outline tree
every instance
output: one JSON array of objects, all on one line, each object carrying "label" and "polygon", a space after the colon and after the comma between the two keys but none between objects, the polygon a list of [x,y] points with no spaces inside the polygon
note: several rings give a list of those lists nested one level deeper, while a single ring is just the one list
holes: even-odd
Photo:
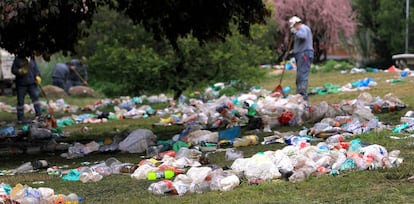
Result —
[{"label": "tree", "polygon": [[[354,0],[354,8],[357,14],[357,18],[360,23],[358,27],[358,33],[373,33],[368,40],[373,42],[373,52],[371,52],[369,58],[373,58],[377,66],[381,66],[386,69],[392,63],[392,55],[404,52],[406,18],[405,17],[405,5],[406,1],[402,0]],[[409,27],[414,28],[412,23],[414,16],[410,15],[409,23],[410,23]],[[411,0],[410,5],[411,12],[414,9],[413,2]],[[410,31],[409,35],[409,39],[413,39],[414,34]],[[362,60],[368,64],[366,65],[375,66],[367,60]],[[411,52],[413,49],[413,45],[408,48]]]},{"label": "tree", "polygon": [[153,33],[155,38],[159,40],[165,38],[169,41],[175,51],[178,60],[174,70],[171,70],[175,77],[174,81],[176,81],[172,89],[176,91],[174,98],[178,98],[181,94],[186,85],[182,79],[188,74],[184,68],[184,56],[177,42],[180,37],[186,37],[188,34],[194,36],[202,44],[209,40],[224,41],[228,35],[232,34],[230,27],[231,23],[236,25],[239,32],[247,36],[250,34],[250,25],[256,23],[265,23],[265,17],[268,13],[263,0],[247,0],[243,1],[235,0],[200,0],[196,1],[176,0],[142,0],[138,1],[134,0],[118,0],[118,9],[124,11],[132,19],[134,23],[141,24],[149,31]]},{"label": "tree", "polygon": [[[75,46],[77,42],[87,46],[84,41],[78,41],[87,34],[85,28],[91,25],[91,19],[97,11],[98,6],[105,5],[110,5],[118,11],[123,12],[136,24],[143,25],[146,30],[151,32],[155,38],[160,41],[167,40],[172,47],[176,56],[171,57],[174,68],[167,71],[174,77],[169,79],[171,88],[176,91],[175,97],[179,96],[181,92],[189,83],[184,81],[188,73],[185,54],[179,47],[178,40],[193,35],[200,45],[208,41],[225,41],[226,37],[234,33],[234,29],[230,29],[232,25],[236,25],[238,32],[250,36],[250,25],[257,23],[264,23],[268,12],[262,0],[250,0],[246,1],[230,0],[201,0],[197,1],[171,0],[144,0],[140,1],[130,0],[69,0],[61,1],[57,0],[45,1],[30,0],[20,1],[5,0],[0,2],[0,46],[13,53],[27,56],[38,55],[48,56],[62,50],[64,55],[76,53]],[[139,45],[134,48],[119,46],[123,44],[113,40],[114,49],[108,53],[102,52],[118,58],[125,58],[133,62],[132,58],[138,54],[140,50],[144,51],[141,60],[151,59],[155,61],[159,57],[152,47],[147,50],[146,46]],[[134,50],[134,55],[119,55],[116,51]],[[131,63],[129,68],[121,68],[121,72],[134,68]],[[161,63],[160,69],[166,65]]]},{"label": "tree", "polygon": [[90,26],[91,18],[95,12],[98,4],[95,0],[68,0],[64,1],[56,0],[47,1],[31,0],[20,1],[12,0],[4,0],[0,2],[0,47],[1,47],[12,53],[27,56],[42,55],[46,58],[52,54],[61,51],[65,53],[70,52],[74,52],[74,46],[81,37],[86,35],[83,26]]},{"label": "tree", "polygon": [[287,37],[290,30],[288,23],[288,19],[294,15],[300,17],[305,23],[309,25],[312,30],[314,39],[315,59],[316,62],[320,61],[320,58],[324,48],[339,42],[340,37],[348,38],[352,37],[355,31],[356,25],[355,14],[352,9],[351,0],[343,0],[339,1],[327,0],[267,0],[274,4],[274,16],[281,24],[278,30],[286,35]]},{"label": "tree", "polygon": [[[108,96],[137,95],[170,92],[177,82],[176,74],[172,71],[181,60],[177,58],[172,47],[167,40],[155,40],[152,33],[146,31],[142,25],[133,25],[130,19],[118,12],[100,7],[94,16],[92,25],[88,30],[89,36],[82,40],[77,52],[83,56],[88,56],[88,72],[92,77],[90,83],[100,91]],[[218,42],[206,41],[201,47],[198,40],[191,36],[179,38],[177,43],[182,52],[184,74],[180,79],[185,91],[191,91],[203,89],[207,86],[217,82],[225,82],[236,79],[249,83],[258,82],[263,76],[262,70],[258,69],[259,64],[268,63],[276,58],[271,53],[268,45],[274,45],[271,33],[276,30],[267,27],[275,23],[270,23],[266,25],[252,25],[251,30],[251,35],[250,39],[238,33],[234,25],[229,26],[233,34],[227,37],[225,42]],[[273,22],[273,19],[266,19]]]}]

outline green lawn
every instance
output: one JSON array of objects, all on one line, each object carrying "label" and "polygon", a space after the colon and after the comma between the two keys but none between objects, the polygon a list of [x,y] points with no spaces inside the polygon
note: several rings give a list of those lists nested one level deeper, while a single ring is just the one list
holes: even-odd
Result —
[{"label": "green lawn", "polygon": [[[257,185],[248,185],[246,181],[242,181],[241,185],[229,192],[221,192],[217,191],[200,194],[192,194],[188,193],[182,197],[169,195],[161,196],[150,194],[146,190],[152,182],[144,180],[136,180],[127,175],[111,175],[96,183],[67,182],[56,176],[47,175],[43,172],[10,176],[0,176],[0,181],[12,185],[18,183],[27,184],[33,187],[43,186],[53,188],[56,193],[67,194],[73,192],[78,194],[84,198],[84,203],[412,203],[414,199],[414,190],[413,183],[408,182],[407,178],[414,175],[414,146],[407,144],[414,141],[414,139],[402,140],[393,140],[388,137],[392,135],[398,135],[389,130],[355,136],[354,138],[361,138],[364,142],[382,145],[389,151],[397,149],[402,151],[400,156],[404,158],[403,164],[398,168],[369,171],[357,171],[341,173],[338,177],[331,176],[311,177],[305,181],[295,184],[284,181],[275,181]],[[413,82],[412,78],[407,78],[405,82],[393,84],[386,83],[385,80],[395,78],[397,74],[393,73],[340,74],[336,72],[329,73],[311,73],[310,88],[320,86],[326,83],[331,83],[341,85],[368,77],[372,78],[379,84],[366,92],[374,96],[382,97],[388,93],[393,93],[408,105],[408,109],[402,111],[378,114],[380,120],[395,125],[399,124],[399,120],[414,104],[412,92]],[[90,140],[102,140],[107,137],[112,137],[117,130],[144,128],[152,129],[161,139],[168,139],[182,130],[182,126],[160,127],[152,127],[153,123],[158,122],[159,118],[135,119],[88,125],[89,129],[88,134],[82,134],[79,129],[84,125],[75,125],[63,129],[72,133],[72,137],[68,138],[67,142]],[[0,156],[0,169],[6,169],[16,167],[24,162],[39,159],[45,159],[54,165],[67,165],[71,168],[75,168],[85,161],[93,162],[104,160],[113,156],[124,162],[138,163],[142,159],[140,154],[110,153],[106,154],[91,154],[82,158],[70,160],[63,159],[57,154],[25,155]],[[322,101],[326,101],[330,103],[338,103],[342,100],[355,99],[361,92],[344,93],[321,95],[315,95],[310,97],[311,104],[317,104]],[[282,149],[285,145],[279,144],[259,145],[239,148],[244,152],[244,157],[249,157],[256,153],[261,151]],[[231,166],[231,162],[225,161],[223,151],[209,155],[210,163],[222,166]],[[272,76],[263,80],[260,85],[271,90],[279,83],[279,76]],[[282,85],[294,88],[295,71],[287,71]],[[91,104],[95,99],[66,98],[65,100],[72,104],[84,105]],[[10,113],[0,113],[0,118],[8,122],[13,122],[15,115]],[[15,104],[15,97],[0,97],[0,101]],[[278,131],[298,130],[302,127],[282,127]],[[34,181],[44,181],[44,184],[33,184]],[[267,134],[258,134],[261,138]]]}]

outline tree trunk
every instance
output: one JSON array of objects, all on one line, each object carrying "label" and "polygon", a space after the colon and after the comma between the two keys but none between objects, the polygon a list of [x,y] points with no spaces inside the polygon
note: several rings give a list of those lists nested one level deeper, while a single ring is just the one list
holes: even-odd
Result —
[{"label": "tree trunk", "polygon": [[327,51],[325,47],[326,46],[321,46],[321,45],[320,41],[318,37],[315,37],[313,42],[314,50],[314,63],[319,63],[325,61],[327,57]]}]

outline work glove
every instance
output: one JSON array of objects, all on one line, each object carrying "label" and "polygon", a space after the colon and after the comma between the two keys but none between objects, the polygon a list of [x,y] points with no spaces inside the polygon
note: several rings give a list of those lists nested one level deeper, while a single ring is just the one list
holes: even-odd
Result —
[{"label": "work glove", "polygon": [[23,75],[28,73],[29,69],[29,63],[27,59],[25,57],[22,61],[22,65],[19,70],[18,69],[19,74]]},{"label": "work glove", "polygon": [[40,76],[36,76],[35,79],[37,85],[41,84],[41,80],[42,81]]},{"label": "work glove", "polygon": [[295,27],[292,27],[290,30],[292,34],[295,34],[297,30]]},{"label": "work glove", "polygon": [[28,73],[28,67],[23,67],[18,70],[19,74],[24,75]]}]

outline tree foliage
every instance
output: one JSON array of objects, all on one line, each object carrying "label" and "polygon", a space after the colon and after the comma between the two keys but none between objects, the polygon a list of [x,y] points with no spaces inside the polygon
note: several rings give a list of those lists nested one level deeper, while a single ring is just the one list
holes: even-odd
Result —
[{"label": "tree foliage", "polygon": [[285,33],[286,39],[290,30],[288,23],[288,19],[294,15],[300,17],[312,30],[314,39],[315,59],[318,60],[320,56],[319,49],[322,47],[328,46],[339,42],[340,37],[351,38],[356,30],[356,24],[355,14],[352,9],[352,0],[343,0],[339,1],[325,0],[267,0],[274,4],[274,17],[281,22],[281,26],[279,28],[280,32]]},{"label": "tree foliage", "polygon": [[[360,23],[358,27],[358,33],[363,36],[367,36],[367,33],[371,33],[366,41],[372,41],[373,52],[370,53],[370,56],[366,56],[367,59],[375,59],[377,66],[388,67],[392,62],[392,55],[404,52],[406,17],[405,18],[406,1],[394,0],[354,0],[354,8],[357,13],[357,18]],[[413,28],[414,16],[410,15],[409,23],[410,30]],[[413,39],[414,35],[413,32],[409,32],[409,39]],[[410,3],[410,10],[411,12],[414,8],[412,0]],[[410,46],[408,49],[412,51],[414,46]],[[363,60],[368,64],[367,60]]]},{"label": "tree foliage", "polygon": [[177,42],[180,37],[186,37],[190,35],[194,37],[202,44],[210,40],[217,41],[225,41],[226,37],[234,32],[230,25],[236,25],[238,32],[248,36],[250,35],[250,28],[252,24],[259,23],[265,23],[265,17],[268,13],[263,0],[249,0],[245,1],[233,0],[200,0],[196,1],[176,0],[142,0],[138,1],[134,0],[118,0],[117,9],[125,12],[125,14],[131,18],[135,24],[140,24],[144,26],[146,30],[154,34],[155,39],[160,40],[164,38],[167,39],[174,49],[178,61],[173,69],[169,71],[176,77],[172,80],[176,82],[172,88],[175,92],[174,98],[178,98],[186,84],[183,79],[186,78],[187,72],[184,66],[185,62],[185,56]]},{"label": "tree foliage", "polygon": [[[240,33],[250,37],[251,25],[258,23],[265,23],[265,17],[268,13],[263,0],[249,0],[245,1],[231,0],[200,0],[196,1],[170,0],[70,0],[61,1],[57,0],[45,1],[27,0],[23,1],[0,1],[1,20],[0,29],[0,46],[13,53],[29,56],[41,54],[45,56],[59,51],[75,53],[75,43],[79,42],[78,50],[82,50],[89,56],[93,56],[97,53],[96,58],[92,57],[91,61],[108,69],[101,72],[96,72],[97,76],[112,76],[111,80],[119,76],[121,81],[114,80],[112,85],[128,89],[127,84],[135,83],[132,87],[135,91],[143,90],[158,83],[164,84],[169,88],[176,91],[177,98],[184,88],[200,79],[200,77],[189,78],[189,76],[198,76],[191,69],[198,69],[201,65],[195,65],[187,60],[193,59],[191,53],[202,53],[204,57],[213,57],[218,61],[222,61],[230,56],[229,62],[239,61],[225,68],[230,70],[237,66],[242,69],[248,67],[253,64],[241,61],[233,56],[237,54],[244,58],[252,50],[258,50],[257,47],[246,47],[248,51],[239,53],[222,53],[218,52],[212,56],[207,52],[200,51],[193,47],[193,43],[202,44],[212,41],[224,41],[233,34]],[[109,29],[112,34],[97,34],[105,38],[94,47],[93,43],[79,39],[87,34],[85,28],[91,25],[92,18],[101,4],[110,5],[118,11],[125,13],[131,20],[120,21],[107,27],[103,25],[96,30]],[[139,40],[139,34],[146,36],[154,36],[157,41],[151,41]],[[130,26],[125,33],[115,32],[119,27]],[[130,21],[137,25],[141,25],[152,34],[144,33],[142,27],[130,25]],[[251,60],[256,62],[263,57],[258,57]],[[213,61],[213,66],[223,63]],[[159,77],[164,73],[169,73],[165,76]],[[185,47],[180,48],[179,43]],[[220,72],[225,67],[220,67]],[[233,51],[231,47],[227,50]]]},{"label": "tree foliage", "polygon": [[48,56],[58,51],[73,52],[75,43],[82,37],[86,35],[81,24],[89,25],[91,18],[95,12],[97,4],[94,0],[67,0],[63,1],[57,0],[46,1],[34,0],[23,0],[25,1],[8,0],[0,1],[0,46],[10,52],[15,54],[19,54],[27,56],[40,55]]},{"label": "tree foliage", "polygon": [[[79,53],[89,56],[88,65],[90,75],[94,76],[91,83],[108,96],[135,95],[171,91],[178,87],[183,90],[192,90],[203,87],[212,83],[222,81],[228,81],[232,79],[240,79],[247,82],[254,82],[259,80],[263,75],[257,68],[259,64],[273,60],[270,48],[263,45],[264,40],[271,43],[269,34],[273,30],[261,25],[252,25],[251,40],[235,32],[236,26],[230,26],[234,34],[226,38],[226,42],[205,42],[202,47],[195,37],[178,38],[177,44],[182,52],[182,59],[177,58],[175,51],[168,41],[164,40],[156,41],[151,33],[146,31],[141,25],[133,25],[132,21],[118,13],[102,8],[97,13],[89,30],[91,35],[83,40]],[[174,71],[175,67],[182,62],[182,71],[179,78]]]},{"label": "tree foliage", "polygon": [[250,25],[256,23],[265,23],[265,17],[268,13],[263,0],[249,0],[245,1],[233,0],[200,0],[196,1],[176,0],[142,0],[138,1],[134,0],[118,0],[120,10],[125,10],[125,13],[136,23],[140,23],[149,31],[154,33],[156,39],[167,38],[175,49],[176,42],[179,37],[186,37],[189,33],[201,42],[208,40],[224,40],[227,35],[231,34],[230,24],[232,23],[238,26],[239,32],[248,36],[250,32]]}]

